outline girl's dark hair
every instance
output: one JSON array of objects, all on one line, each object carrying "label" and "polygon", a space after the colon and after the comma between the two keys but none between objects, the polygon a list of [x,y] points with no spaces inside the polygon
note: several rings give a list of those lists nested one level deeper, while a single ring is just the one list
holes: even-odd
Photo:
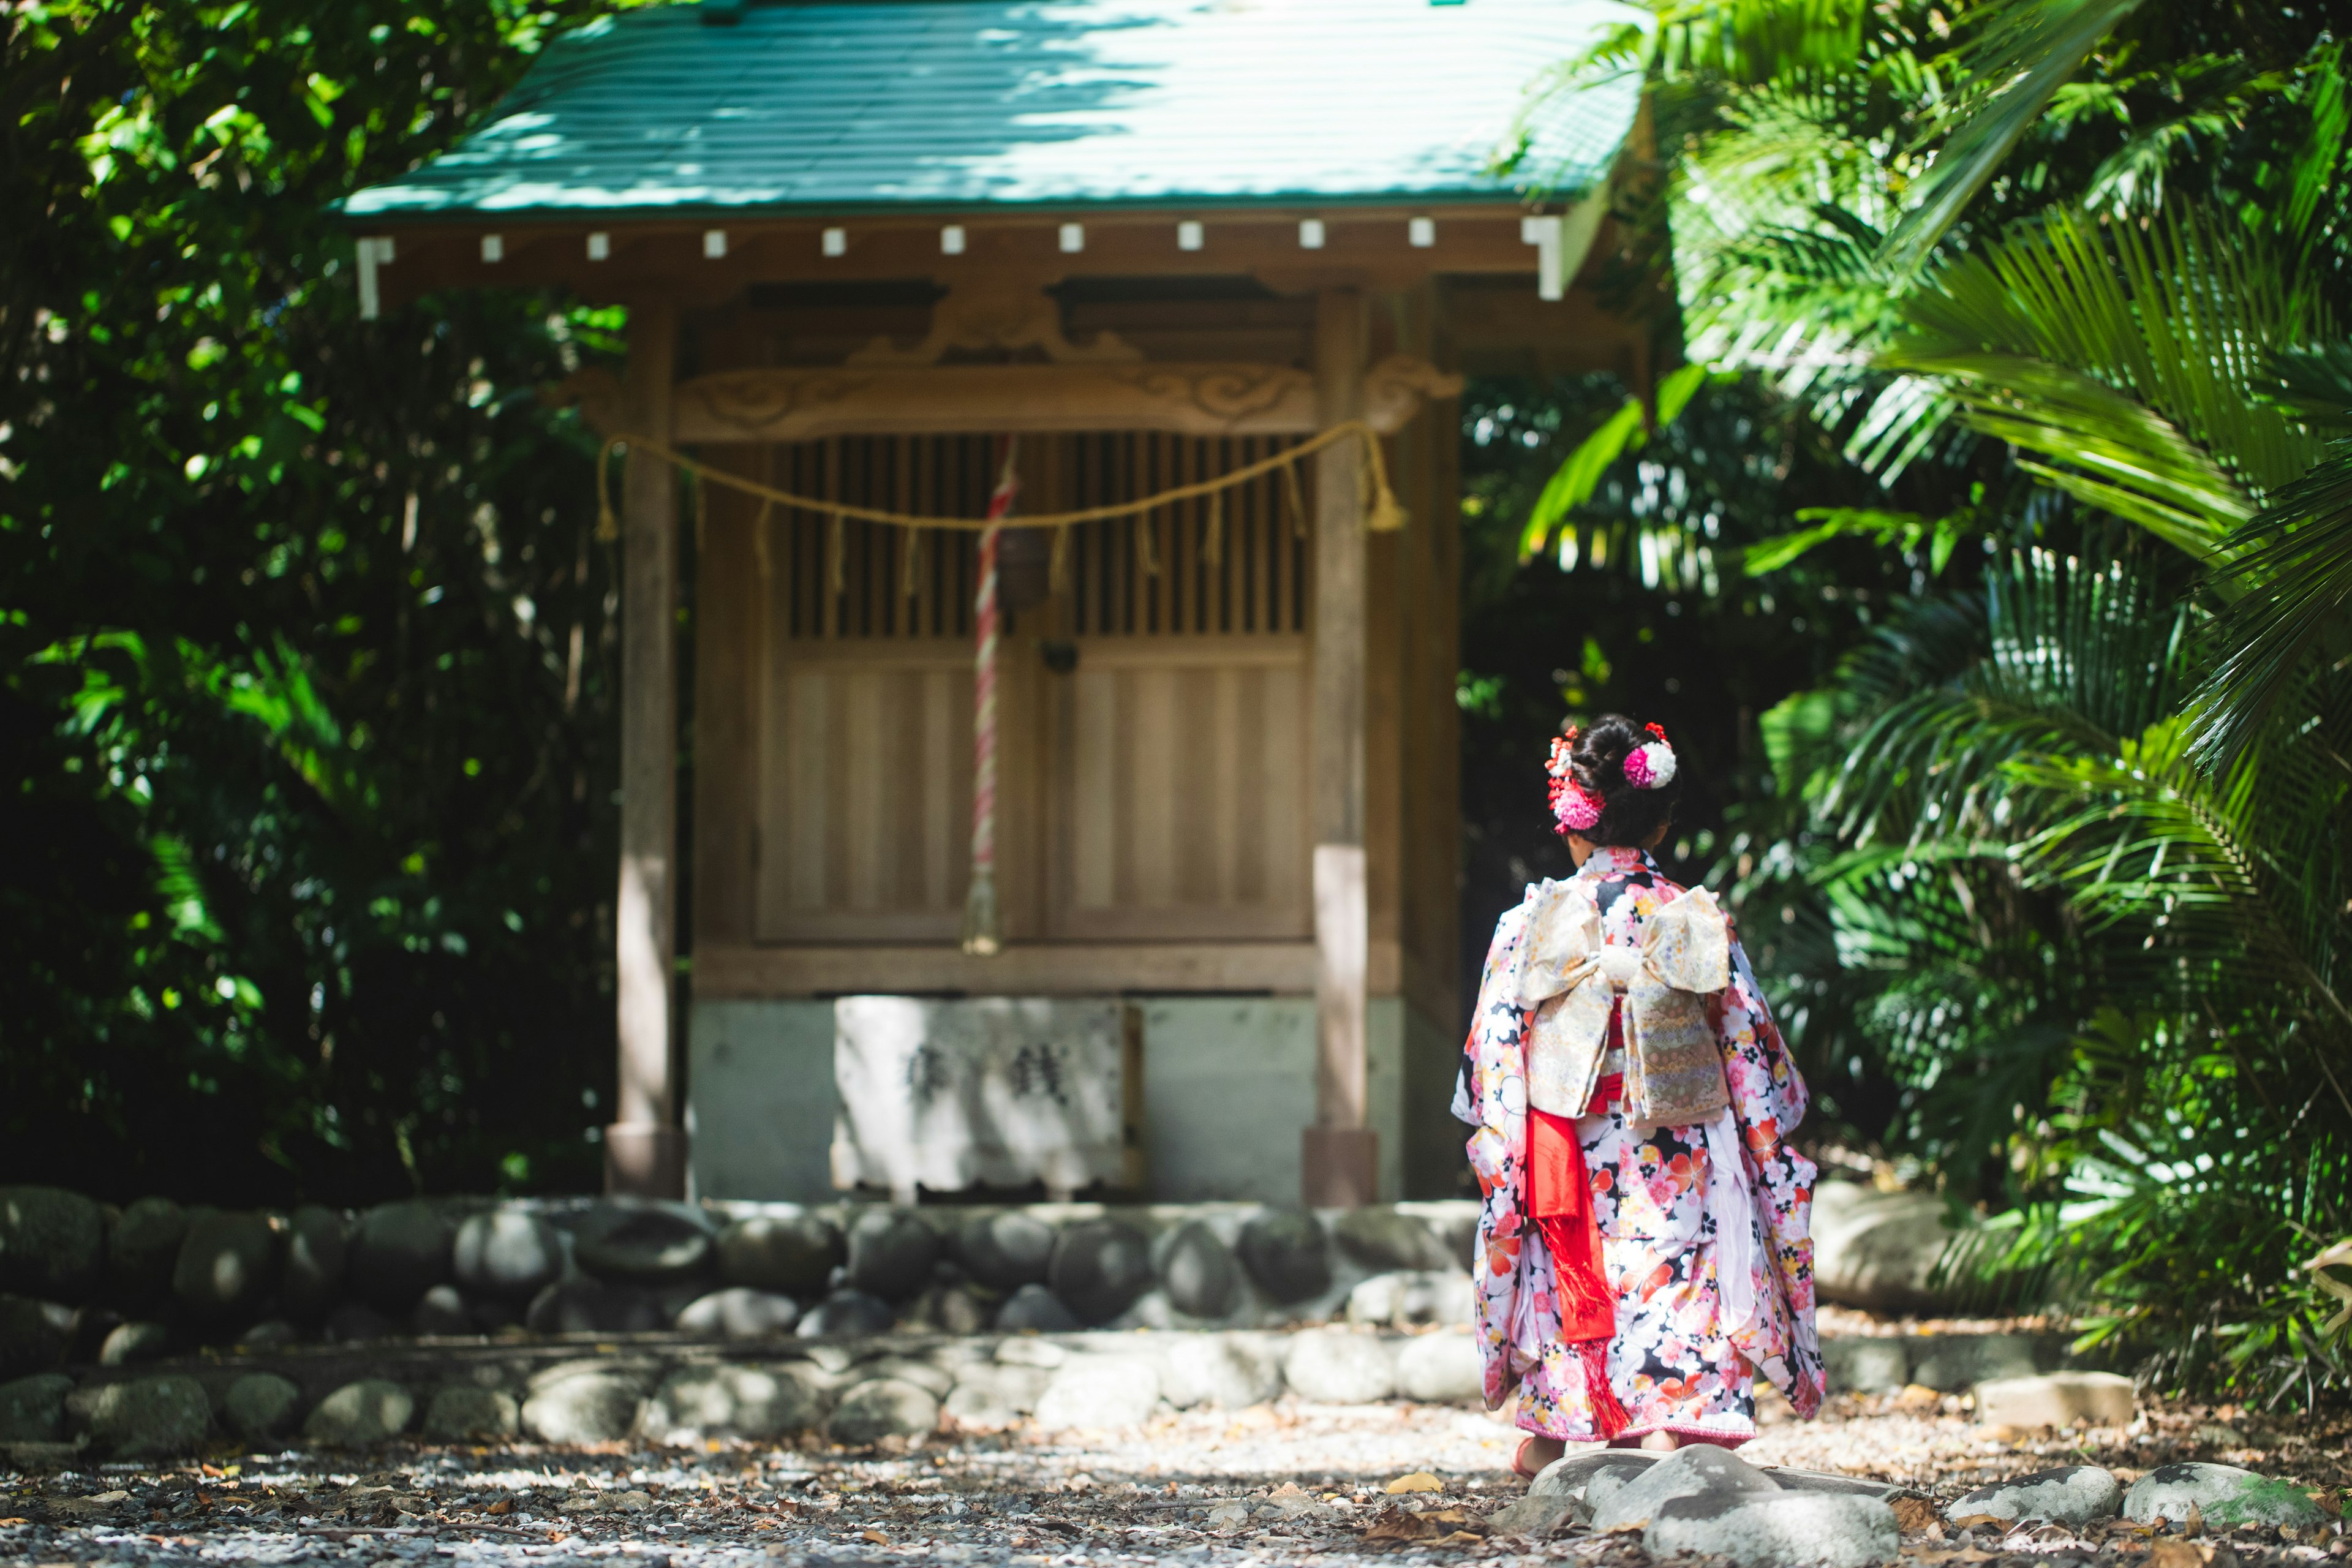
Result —
[{"label": "girl's dark hair", "polygon": [[1600,847],[1640,847],[1662,826],[1671,822],[1681,788],[1680,772],[1658,788],[1640,788],[1625,774],[1624,761],[1635,749],[1658,738],[1626,716],[1609,713],[1577,732],[1570,752],[1570,766],[1576,781],[1603,802],[1600,820],[1591,827],[1577,834]]}]

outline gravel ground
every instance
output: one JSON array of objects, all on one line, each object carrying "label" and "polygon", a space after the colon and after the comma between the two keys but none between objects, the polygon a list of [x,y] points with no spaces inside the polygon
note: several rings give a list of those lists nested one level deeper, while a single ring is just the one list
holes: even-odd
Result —
[{"label": "gravel ground", "polygon": [[[1546,1542],[1488,1533],[1484,1516],[1522,1491],[1506,1469],[1517,1436],[1504,1421],[1456,1407],[1307,1406],[1286,1402],[1237,1413],[1192,1412],[1117,1433],[939,1436],[912,1447],[858,1452],[713,1445],[706,1450],[396,1447],[362,1456],[217,1455],[210,1463],[0,1475],[0,1564],[306,1565],[402,1568],[451,1562],[492,1568],[807,1568],[892,1562],[1090,1566],[1165,1559],[1219,1563],[1580,1561],[1605,1568],[1645,1568],[1638,1537],[1573,1534]],[[2352,1480],[2345,1440],[2351,1420],[2264,1423],[2226,1407],[2149,1411],[2132,1428],[2004,1443],[1968,1421],[1957,1398],[1916,1390],[1886,1399],[1841,1399],[1811,1425],[1769,1409],[1748,1459],[1897,1479],[1938,1504],[1981,1482],[2058,1464],[2095,1460],[2129,1479],[2176,1458],[2221,1460],[2308,1484],[2330,1507]],[[2016,1568],[2270,1568],[2347,1555],[2339,1525],[2296,1542],[2263,1529],[2190,1540],[2114,1525],[2082,1539],[2054,1529],[2010,1535],[1947,1533],[1915,1502],[1906,1506],[1906,1565],[2007,1563]],[[1390,1482],[1427,1471],[1442,1489],[1388,1493]]]}]

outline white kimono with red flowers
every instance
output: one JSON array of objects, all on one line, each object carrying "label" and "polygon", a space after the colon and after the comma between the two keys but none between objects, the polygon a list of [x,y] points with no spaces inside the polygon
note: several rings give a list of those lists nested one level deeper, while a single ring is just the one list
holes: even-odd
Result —
[{"label": "white kimono with red flowers", "polygon": [[[1605,1089],[1574,1124],[1593,1194],[1606,1282],[1615,1296],[1615,1331],[1605,1359],[1610,1390],[1630,1420],[1620,1441],[1662,1430],[1731,1447],[1754,1435],[1753,1377],[1759,1369],[1805,1417],[1816,1412],[1825,1386],[1815,1321],[1809,1222],[1815,1168],[1782,1141],[1804,1115],[1808,1096],[1736,941],[1730,986],[1707,1000],[1725,1068],[1730,1106],[1700,1125],[1637,1129]],[[1521,1004],[1522,939],[1532,912],[1557,885],[1544,883],[1499,921],[1486,963],[1453,1112],[1475,1127],[1467,1153],[1484,1191],[1475,1313],[1490,1408],[1518,1390],[1518,1425],[1570,1442],[1600,1440],[1580,1357],[1563,1337],[1552,1260],[1528,1214],[1527,1014]],[[1599,847],[1576,875],[1593,883],[1606,945],[1640,944],[1648,918],[1682,892],[1638,849]]]}]

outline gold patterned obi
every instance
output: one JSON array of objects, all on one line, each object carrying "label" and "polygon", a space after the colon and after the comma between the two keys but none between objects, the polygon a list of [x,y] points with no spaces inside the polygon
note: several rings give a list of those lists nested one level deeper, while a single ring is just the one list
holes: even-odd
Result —
[{"label": "gold patterned obi", "polygon": [[1585,879],[1544,883],[1528,924],[1521,975],[1520,1005],[1534,1011],[1524,1058],[1528,1103],[1540,1111],[1569,1117],[1585,1114],[1598,1083],[1612,1005],[1622,997],[1625,1058],[1622,1103],[1628,1121],[1643,1127],[1688,1125],[1707,1121],[1729,1103],[1720,1049],[1707,1016],[1706,998],[1729,984],[1729,931],[1712,892],[1689,889],[1655,910],[1644,922],[1638,943],[1607,944],[1593,884]]}]

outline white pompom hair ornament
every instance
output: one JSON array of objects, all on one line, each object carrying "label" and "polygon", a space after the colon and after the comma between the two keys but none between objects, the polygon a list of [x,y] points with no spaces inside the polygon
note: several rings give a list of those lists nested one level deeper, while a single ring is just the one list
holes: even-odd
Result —
[{"label": "white pompom hair ornament", "polygon": [[1623,770],[1628,779],[1636,788],[1647,790],[1663,787],[1675,778],[1678,763],[1675,750],[1661,737],[1633,750],[1624,760]]}]

